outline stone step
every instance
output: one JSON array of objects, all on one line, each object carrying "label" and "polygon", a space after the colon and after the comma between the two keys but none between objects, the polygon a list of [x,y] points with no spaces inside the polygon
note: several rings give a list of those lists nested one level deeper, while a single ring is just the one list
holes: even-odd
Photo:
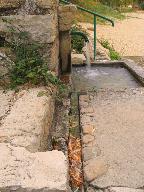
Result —
[{"label": "stone step", "polygon": [[58,151],[53,151],[41,152],[31,153],[24,148],[22,147],[14,147],[9,144],[1,143],[0,146],[0,153],[1,151],[0,158],[0,191],[11,192],[9,191],[22,192],[33,192],[31,191],[40,192],[47,192],[51,191],[58,192],[65,192],[69,190],[68,181],[68,167],[67,160],[65,156],[62,152]]}]

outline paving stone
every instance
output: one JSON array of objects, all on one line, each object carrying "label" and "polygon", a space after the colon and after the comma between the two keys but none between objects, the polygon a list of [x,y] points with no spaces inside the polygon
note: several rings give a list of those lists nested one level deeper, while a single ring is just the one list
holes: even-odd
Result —
[{"label": "paving stone", "polygon": [[19,192],[21,191],[30,192],[34,191],[39,192],[44,192],[53,191],[57,192],[60,191],[64,192],[68,191],[68,167],[67,160],[65,156],[62,152],[58,151],[54,151],[40,152],[32,153],[28,152],[25,148],[19,147],[14,147],[8,144],[6,144],[2,143],[1,145],[0,143],[0,153],[1,151],[0,160],[0,191],[8,191],[6,192],[12,191]]},{"label": "paving stone", "polygon": [[86,181],[90,182],[99,177],[105,174],[106,174],[107,170],[108,172],[108,167],[104,161],[96,158],[89,160],[88,163],[84,168],[84,177]]},{"label": "paving stone", "polygon": [[83,138],[83,144],[87,144],[93,141],[95,138],[94,136],[90,135],[86,134],[88,135],[84,135]]},{"label": "paving stone", "polygon": [[83,162],[84,160],[85,164],[88,164],[88,160],[92,159],[99,156],[101,152],[99,148],[97,146],[93,145],[94,146],[87,146],[83,148]]},{"label": "paving stone", "polygon": [[95,110],[91,107],[86,107],[88,108],[81,108],[81,112],[82,114],[87,113],[91,113],[91,115],[94,111]]},{"label": "paving stone", "polygon": [[82,126],[83,134],[88,134],[92,135],[95,129],[94,130],[94,125],[88,124],[86,125],[84,125]]}]

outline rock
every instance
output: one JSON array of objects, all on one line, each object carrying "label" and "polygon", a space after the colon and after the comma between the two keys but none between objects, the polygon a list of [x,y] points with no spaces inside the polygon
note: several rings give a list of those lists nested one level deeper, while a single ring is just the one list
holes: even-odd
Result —
[{"label": "rock", "polygon": [[87,146],[83,148],[83,159],[85,163],[86,166],[89,162],[87,162],[91,159],[95,158],[99,156],[101,152],[99,148],[97,146],[93,145],[94,146]]},{"label": "rock", "polygon": [[83,134],[88,134],[92,135],[95,129],[94,130],[94,125],[88,124],[84,125],[82,127]]},{"label": "rock", "polygon": [[0,86],[4,86],[8,84],[10,80],[9,77],[9,70],[10,68],[13,64],[12,60],[7,56],[7,52],[9,52],[9,48],[8,50],[5,48],[0,48]]},{"label": "rock", "polygon": [[0,0],[0,10],[1,8],[4,9],[17,8],[23,3],[26,1],[24,0]]},{"label": "rock", "polygon": [[[48,43],[49,44],[54,42],[57,36],[58,31],[57,30],[57,19],[54,14],[50,14],[52,15],[27,15],[21,16],[23,15],[9,16],[2,17],[4,18],[8,20],[11,20],[12,24],[18,26],[22,26],[23,31],[24,31],[28,32],[32,40],[39,43],[44,44]],[[7,26],[7,23],[3,22],[2,18],[1,16],[0,21],[0,33],[5,32],[6,34],[8,30]]]},{"label": "rock", "polygon": [[58,6],[58,0],[36,0],[36,4],[39,8],[46,9],[56,10],[56,9]]},{"label": "rock", "polygon": [[94,136],[86,134],[86,135],[83,136],[83,144],[87,144],[93,141],[95,138]]},{"label": "rock", "polygon": [[[34,42],[40,45],[40,53],[43,59],[48,65],[50,70],[54,71],[58,74],[58,58],[59,54],[58,29],[58,24],[57,17],[55,13],[51,13],[53,14],[41,15],[20,15],[8,16],[2,17],[4,18],[13,21],[11,21],[13,25],[17,26],[21,26],[22,30],[26,32],[28,32],[30,38],[29,39],[30,43]],[[0,34],[5,34],[5,37],[6,41],[10,41],[11,37],[11,33],[7,33],[10,31],[7,27],[7,23],[3,22],[2,18],[1,16],[0,19]]]},{"label": "rock", "polygon": [[73,24],[73,22],[76,12],[77,9],[75,5],[67,5],[63,6],[59,6],[58,10],[59,24],[59,31],[69,31],[71,28]]},{"label": "rock", "polygon": [[82,54],[73,54],[71,55],[72,59],[72,65],[79,65],[84,64],[84,63],[86,60],[85,56]]},{"label": "rock", "polygon": [[21,146],[32,152],[40,151],[44,151],[47,150],[48,146],[48,141],[49,131],[52,125],[54,110],[54,102],[51,95],[47,92],[45,88],[41,87],[42,88],[35,88],[23,91],[19,93],[18,98],[15,102],[11,108],[10,113],[3,119],[2,124],[0,127],[0,143],[5,142],[10,143],[14,146]]},{"label": "rock", "polygon": [[68,167],[67,160],[65,156],[62,152],[58,151],[52,151],[32,153],[28,152],[25,148],[19,147],[14,147],[8,144],[0,144],[0,149],[1,153],[0,158],[0,191],[13,191],[13,190],[17,192],[21,191],[30,192],[34,191],[39,192],[53,191],[57,192],[62,191],[68,191]]},{"label": "rock", "polygon": [[[107,192],[144,192],[144,189],[137,189],[125,187],[111,187],[109,188],[108,188]],[[106,191],[105,190],[105,192],[106,192]]]},{"label": "rock", "polygon": [[84,168],[84,177],[87,182],[90,182],[99,177],[103,175],[108,171],[108,167],[103,160],[100,160],[96,158],[95,158],[93,159],[92,159],[88,161],[86,166]]},{"label": "rock", "polygon": [[10,108],[11,104],[12,106],[12,101],[14,97],[14,92],[13,91],[9,91],[6,93],[3,92],[3,90],[0,90],[0,121],[3,117],[4,118],[5,115],[9,112]]}]

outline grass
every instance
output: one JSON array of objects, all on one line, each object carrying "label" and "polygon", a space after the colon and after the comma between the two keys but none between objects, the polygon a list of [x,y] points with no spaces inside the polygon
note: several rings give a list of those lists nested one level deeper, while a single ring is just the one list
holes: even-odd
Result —
[{"label": "grass", "polygon": [[121,58],[120,55],[108,41],[109,40],[102,39],[100,40],[99,41],[103,47],[109,50],[109,56],[111,59],[112,60],[119,60]]},{"label": "grass", "polygon": [[[94,0],[73,0],[72,2],[81,6],[90,10],[95,11],[100,14],[110,18],[115,19],[121,20],[125,18],[125,16],[121,14],[118,10],[114,10],[114,9],[108,6],[104,5],[100,3],[96,3],[96,1]],[[76,17],[76,21],[81,22],[87,22],[92,23],[93,21],[93,15],[89,14],[79,10]],[[105,21],[99,18],[98,19],[98,23],[105,23]]]}]

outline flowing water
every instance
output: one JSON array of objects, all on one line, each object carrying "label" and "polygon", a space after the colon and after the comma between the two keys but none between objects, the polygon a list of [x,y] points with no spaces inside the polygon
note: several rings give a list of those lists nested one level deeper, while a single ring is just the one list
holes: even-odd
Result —
[{"label": "flowing water", "polygon": [[122,67],[119,65],[109,65],[105,66],[101,65],[93,65],[95,66],[91,66],[91,68],[87,67],[73,67],[73,76],[72,78],[74,87],[76,91],[88,91],[97,90],[103,88],[109,89],[132,88],[136,88],[142,85],[139,84],[139,83],[128,70],[123,67]]},{"label": "flowing water", "polygon": [[87,67],[89,70],[91,66],[90,55],[90,46],[89,42],[85,42],[85,47],[86,61]]}]

